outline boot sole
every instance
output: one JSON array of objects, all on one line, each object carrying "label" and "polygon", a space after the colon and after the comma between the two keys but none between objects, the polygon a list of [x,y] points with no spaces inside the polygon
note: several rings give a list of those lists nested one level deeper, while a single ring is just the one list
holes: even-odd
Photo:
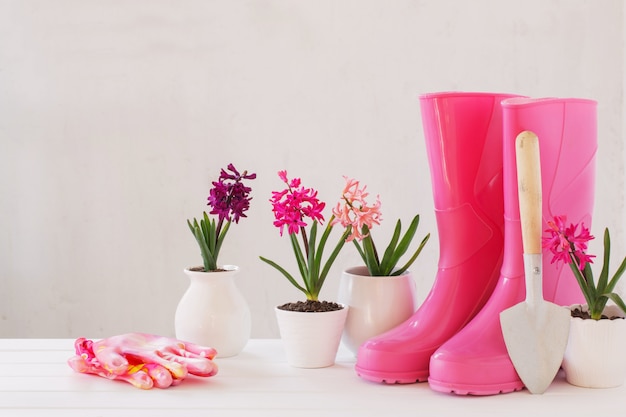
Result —
[{"label": "boot sole", "polygon": [[431,389],[438,392],[460,395],[464,395],[483,396],[509,393],[522,390],[525,387],[521,381],[517,381],[506,383],[487,385],[457,384],[439,381],[429,378],[428,382]]},{"label": "boot sole", "polygon": [[428,371],[408,372],[392,373],[381,371],[374,371],[355,366],[356,373],[361,378],[372,382],[383,383],[391,385],[396,384],[410,384],[428,381]]}]

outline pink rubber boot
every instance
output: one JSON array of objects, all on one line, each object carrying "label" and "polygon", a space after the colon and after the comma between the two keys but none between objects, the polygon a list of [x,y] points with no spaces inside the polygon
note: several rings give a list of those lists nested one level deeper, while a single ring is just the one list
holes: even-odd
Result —
[{"label": "pink rubber boot", "polygon": [[440,246],[440,255],[437,275],[430,293],[412,317],[395,328],[362,344],[357,354],[356,373],[366,380],[389,383],[413,383],[427,380],[430,357],[436,349],[468,323],[487,301],[498,280],[502,260],[504,231],[502,181],[502,100],[516,96],[503,94],[447,92],[420,96],[420,103],[430,168]]},{"label": "pink rubber boot", "polygon": [[[591,217],[594,200],[595,158],[597,147],[596,102],[582,99],[535,99],[515,98],[503,101],[504,201],[505,225],[504,260],[498,284],[487,304],[465,328],[441,346],[431,358],[429,384],[436,391],[459,394],[486,395],[511,392],[522,389],[523,385],[516,372],[506,350],[499,321],[499,312],[525,300],[524,272],[514,143],[518,133],[525,130],[533,131],[539,138],[542,178],[544,230],[554,215],[565,214],[569,223],[584,222],[587,227],[591,227]],[[585,302],[571,270],[551,263],[552,257],[544,251],[543,262],[543,290],[545,299],[562,305]]]}]

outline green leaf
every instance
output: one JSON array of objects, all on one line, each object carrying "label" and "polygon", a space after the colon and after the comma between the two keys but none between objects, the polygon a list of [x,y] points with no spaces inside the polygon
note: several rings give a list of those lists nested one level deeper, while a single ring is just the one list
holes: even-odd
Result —
[{"label": "green leaf", "polygon": [[216,240],[215,237],[215,221],[210,220],[206,212],[203,212],[203,219],[201,223],[206,242],[210,252],[214,254]]},{"label": "green leaf", "polygon": [[[318,273],[321,265],[322,255],[323,257],[324,249],[326,244],[332,228],[331,224],[334,219],[334,214],[327,224],[327,225],[323,232],[317,248],[314,262],[317,266]],[[346,229],[349,231],[351,230],[351,226]]]},{"label": "green leaf", "polygon": [[[309,251],[307,257],[307,262],[309,274],[308,275],[308,287],[312,294],[319,293],[318,282],[319,266],[316,261],[316,249],[317,227],[318,224],[317,221],[313,221],[309,238],[308,245]],[[319,248],[321,252],[324,248]]]},{"label": "green leaf", "polygon": [[412,265],[419,255],[430,237],[430,233],[428,233],[421,242],[419,246],[410,259],[400,268],[399,268],[390,275],[394,276],[397,276],[402,274]]},{"label": "green leaf", "polygon": [[618,281],[619,281],[626,269],[626,258],[624,258],[624,259],[616,271],[612,278],[610,282],[607,286],[606,291],[608,291],[612,292],[616,285]]},{"label": "green leaf", "polygon": [[389,274],[397,262],[396,253],[396,246],[400,237],[401,229],[401,222],[398,218],[392,238],[387,246],[382,259],[379,270],[380,275],[389,275]]},{"label": "green leaf", "polygon": [[[221,246],[221,240],[216,247],[217,240],[215,234],[215,221],[210,219],[205,211],[199,223],[196,218],[193,219],[193,223],[187,220],[188,227],[196,239],[200,249],[204,267],[206,271],[213,271],[217,269],[217,262],[219,250]],[[226,226],[223,234],[222,232],[222,241],[228,228]]]},{"label": "green leaf", "polygon": [[205,271],[211,271],[217,269],[216,266],[215,260],[209,249],[204,237],[202,233],[202,229],[199,227],[195,227],[195,236],[198,243],[200,247],[201,253],[203,260]]},{"label": "green leaf", "polygon": [[613,276],[610,281],[606,288],[606,292],[612,292],[618,282],[619,281],[626,270],[626,257],[625,257]]},{"label": "green leaf", "polygon": [[321,290],[326,278],[329,271],[336,258],[345,244],[345,241],[350,232],[350,230],[346,228],[346,229],[338,241],[334,249],[331,254],[327,260],[321,273],[319,278],[318,285],[319,289]]},{"label": "green leaf", "polygon": [[290,239],[292,246],[296,259],[297,264],[299,268],[301,276],[308,291],[310,291],[308,277],[309,273],[307,265],[296,234],[289,234]]},{"label": "green leaf", "polygon": [[612,293],[606,294],[606,297],[610,298],[625,314],[626,312],[626,305],[621,297],[616,293],[610,292]]},{"label": "green leaf", "polygon": [[[194,225],[189,220],[187,220],[187,224],[188,224],[190,230],[195,237],[195,228],[196,226],[197,228],[198,226],[196,219],[194,217]],[[194,228],[194,226],[195,223],[195,226]]]},{"label": "green leaf", "polygon": [[[593,273],[590,262],[585,264],[584,272],[583,276],[586,283],[586,285],[589,290],[590,294],[593,299],[597,298],[599,293],[595,284]],[[575,269],[579,270],[577,267]]]},{"label": "green leaf", "polygon": [[268,259],[261,256],[259,258],[263,261],[277,269],[280,272],[289,280],[292,285],[293,285],[299,290],[308,296],[308,291],[304,288],[294,279],[292,275],[279,265],[273,261]]},{"label": "green leaf", "polygon": [[229,220],[222,229],[222,230],[216,240],[216,244],[213,252],[213,256],[216,262],[217,262],[219,252],[220,252],[223,242],[228,231],[230,227],[231,223]]},{"label": "green leaf", "polygon": [[[416,232],[417,228],[419,224],[419,215],[416,215],[412,220],[410,225],[397,247],[394,253],[392,258],[391,263],[385,270],[385,275],[391,275],[393,270],[396,266],[402,256],[406,253]],[[411,259],[412,259],[406,266],[405,270],[414,262],[417,257],[415,253]],[[425,244],[424,240],[421,242]],[[420,252],[422,250],[418,248]],[[417,255],[419,255],[418,251]]]},{"label": "green leaf", "polygon": [[365,264],[367,265],[367,261],[366,256],[363,250],[356,239],[352,240],[352,241],[358,252],[364,263]]},{"label": "green leaf", "polygon": [[363,249],[365,256],[366,265],[372,276],[381,276],[380,264],[374,244],[371,236],[369,233],[369,228],[364,224],[362,233],[367,236],[362,241]]},{"label": "green leaf", "polygon": [[418,227],[420,218],[417,214],[412,220],[406,232],[397,248],[396,253],[400,255],[398,258],[405,253],[408,249],[415,234]]},{"label": "green leaf", "polygon": [[605,293],[608,280],[609,271],[610,255],[610,238],[608,228],[605,228],[604,235],[604,243],[603,266],[599,275],[597,289],[599,293]]},{"label": "green leaf", "polygon": [[[581,290],[590,310],[596,304],[596,300],[595,289],[592,290],[587,284],[587,281],[578,267],[576,260],[573,254],[569,252],[571,263],[569,263],[570,268],[574,275],[578,283]],[[589,267],[589,272],[591,275],[591,270]],[[588,265],[587,263],[586,268],[587,270]]]}]

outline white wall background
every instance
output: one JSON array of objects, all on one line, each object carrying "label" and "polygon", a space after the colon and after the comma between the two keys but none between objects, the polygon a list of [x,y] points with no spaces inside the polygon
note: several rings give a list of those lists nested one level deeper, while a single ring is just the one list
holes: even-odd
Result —
[{"label": "white wall background", "polygon": [[[253,337],[277,337],[273,306],[301,298],[275,271],[257,259],[261,254],[293,266],[291,248],[272,225],[269,193],[281,186],[275,172],[282,168],[320,191],[320,196],[332,206],[343,186],[342,174],[359,178],[381,196],[385,220],[378,234],[383,241],[397,219],[421,213],[420,237],[429,231],[434,235],[414,268],[421,300],[428,291],[436,272],[438,248],[428,169],[417,97],[421,93],[444,90],[498,91],[537,96],[577,96],[599,100],[599,154],[594,231],[598,236],[605,225],[612,229],[615,262],[626,253],[624,115],[626,15],[623,0],[423,1],[324,0],[188,1],[0,0],[0,337],[101,337],[134,330],[172,335],[175,306],[188,284],[182,268],[200,263],[200,256],[185,220],[203,213],[210,182],[228,162],[257,173],[249,217],[231,229],[220,261],[242,267],[237,282],[253,311]],[[359,261],[349,245],[336,263],[322,296],[335,298],[340,270]]]}]

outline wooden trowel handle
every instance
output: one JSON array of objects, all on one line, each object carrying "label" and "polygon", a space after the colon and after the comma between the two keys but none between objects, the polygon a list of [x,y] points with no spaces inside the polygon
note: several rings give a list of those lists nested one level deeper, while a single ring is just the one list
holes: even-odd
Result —
[{"label": "wooden trowel handle", "polygon": [[523,246],[525,254],[539,254],[543,251],[541,247],[542,205],[541,172],[538,137],[532,131],[523,131],[516,138],[516,158],[521,226]]}]

